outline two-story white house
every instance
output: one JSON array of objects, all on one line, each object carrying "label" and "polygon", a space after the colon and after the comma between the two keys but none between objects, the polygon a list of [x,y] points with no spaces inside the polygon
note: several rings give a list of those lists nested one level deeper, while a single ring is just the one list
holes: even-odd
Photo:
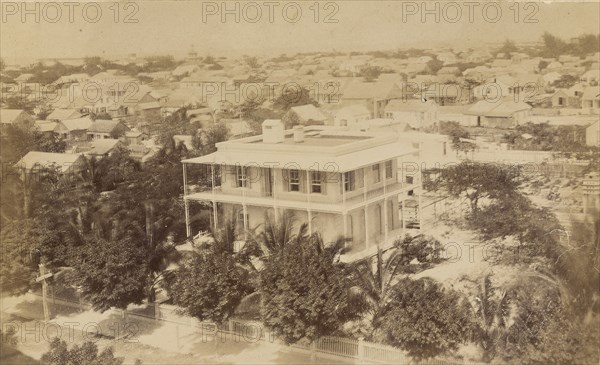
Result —
[{"label": "two-story white house", "polygon": [[188,237],[196,234],[190,223],[190,204],[211,208],[211,222],[215,229],[227,218],[237,215],[239,227],[238,239],[243,240],[248,229],[261,228],[267,213],[275,222],[284,210],[293,211],[298,223],[307,223],[310,232],[319,232],[327,243],[341,236],[350,239],[351,249],[347,257],[357,259],[374,253],[377,246],[385,247],[403,234],[409,225],[408,214],[403,214],[404,201],[414,201],[413,191],[420,186],[420,172],[416,170],[418,150],[406,143],[401,143],[394,133],[368,133],[332,127],[318,126],[296,127],[292,130],[285,130],[281,120],[265,120],[262,135],[218,143],[216,152],[200,157],[183,160],[185,213]]}]

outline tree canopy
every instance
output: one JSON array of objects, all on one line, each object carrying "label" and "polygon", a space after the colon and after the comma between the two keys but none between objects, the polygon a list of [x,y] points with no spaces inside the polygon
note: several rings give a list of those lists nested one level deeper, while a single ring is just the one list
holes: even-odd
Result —
[{"label": "tree canopy", "polygon": [[400,280],[393,288],[393,293],[390,301],[387,306],[381,322],[386,342],[407,351],[409,355],[417,360],[431,358],[449,351],[457,350],[459,345],[467,340],[472,328],[470,316],[469,304],[456,293],[442,288],[441,284],[429,279],[423,279],[413,280],[406,278]]},{"label": "tree canopy", "polygon": [[283,249],[271,256],[260,275],[260,285],[262,297],[262,306],[261,311],[265,325],[288,344],[292,344],[304,339],[312,342],[318,338],[335,333],[342,324],[357,317],[361,309],[349,292],[350,284],[346,277],[342,264],[335,262],[337,249],[335,245],[326,247],[318,234],[309,235],[301,234],[297,238],[287,243]]}]

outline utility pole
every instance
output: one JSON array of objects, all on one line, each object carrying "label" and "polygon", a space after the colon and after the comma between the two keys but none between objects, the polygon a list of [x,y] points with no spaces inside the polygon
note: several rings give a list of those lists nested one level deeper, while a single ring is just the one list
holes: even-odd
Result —
[{"label": "utility pole", "polygon": [[42,291],[43,309],[45,322],[48,322],[50,318],[48,305],[47,300],[47,289],[48,285],[46,280],[54,275],[50,272],[46,272],[45,264],[39,264],[40,276],[36,278],[36,282],[42,282]]}]

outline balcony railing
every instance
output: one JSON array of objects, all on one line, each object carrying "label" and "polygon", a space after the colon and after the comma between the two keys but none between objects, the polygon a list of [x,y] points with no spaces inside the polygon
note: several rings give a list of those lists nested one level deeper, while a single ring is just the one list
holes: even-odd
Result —
[{"label": "balcony railing", "polygon": [[233,202],[241,204],[247,201],[249,204],[256,203],[263,205],[283,205],[280,203],[286,203],[289,205],[301,207],[332,205],[345,209],[350,209],[361,206],[362,204],[374,202],[384,198],[403,193],[418,187],[416,183],[411,184],[407,183],[394,182],[386,185],[375,188],[367,189],[359,188],[350,192],[342,193],[340,185],[340,190],[323,194],[319,193],[297,192],[263,191],[241,188],[229,188],[223,189],[220,185],[212,189],[203,185],[187,184],[187,190],[184,195],[189,199],[194,200],[211,200]]}]

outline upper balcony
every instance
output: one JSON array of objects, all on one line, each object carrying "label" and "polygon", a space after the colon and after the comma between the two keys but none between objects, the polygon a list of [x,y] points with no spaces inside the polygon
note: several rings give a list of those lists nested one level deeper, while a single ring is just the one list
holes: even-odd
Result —
[{"label": "upper balcony", "polygon": [[409,195],[410,191],[420,187],[420,178],[416,175],[407,175],[400,170],[394,169],[393,173],[387,174],[383,170],[378,181],[373,181],[372,167],[364,168],[347,173],[322,175],[320,179],[311,179],[312,172],[300,171],[298,180],[291,180],[284,170],[276,169],[264,169],[262,175],[253,179],[249,176],[245,178],[226,173],[222,174],[214,167],[210,168],[202,174],[188,174],[188,169],[184,168],[185,181],[184,179],[185,199],[201,201],[211,201],[243,205],[276,207],[338,213],[346,212],[388,198],[402,194]]}]

